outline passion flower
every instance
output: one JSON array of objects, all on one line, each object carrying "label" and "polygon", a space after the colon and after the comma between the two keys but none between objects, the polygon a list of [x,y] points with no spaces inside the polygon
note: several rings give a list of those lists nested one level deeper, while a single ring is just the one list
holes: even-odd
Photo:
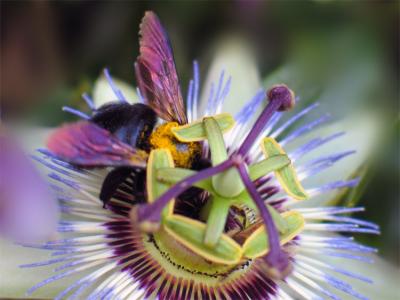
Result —
[{"label": "passion flower", "polygon": [[[342,215],[363,210],[359,208],[327,207],[292,208],[295,202],[308,199],[334,189],[354,186],[358,180],[341,181],[314,188],[303,188],[302,181],[306,178],[315,175],[353,152],[341,152],[324,157],[317,157],[305,164],[294,166],[300,157],[342,135],[338,134],[323,138],[318,137],[288,153],[283,147],[323,122],[323,118],[294,129],[284,137],[283,132],[294,125],[318,105],[313,104],[279,125],[280,117],[295,105],[295,94],[284,84],[275,85],[267,92],[258,93],[235,117],[223,112],[223,102],[229,90],[230,80],[224,83],[224,74],[211,95],[205,112],[198,115],[199,72],[195,63],[194,79],[190,82],[185,111],[171,48],[166,34],[155,14],[148,11],[141,24],[140,55],[135,66],[138,85],[144,103],[131,105],[106,74],[119,102],[96,109],[88,96],[84,96],[93,111],[92,117],[70,109],[86,120],[57,129],[48,142],[49,150],[42,150],[38,159],[51,170],[49,177],[64,186],[54,185],[67,218],[61,221],[58,230],[72,236],[39,246],[54,251],[54,259],[25,266],[57,265],[57,274],[34,286],[29,292],[66,277],[82,274],[80,278],[61,293],[57,298],[85,296],[91,299],[219,299],[320,298],[325,295],[336,300],[335,289],[364,300],[347,282],[336,277],[335,273],[367,282],[364,277],[330,265],[323,260],[323,255],[338,256],[344,259],[366,259],[356,252],[367,253],[376,250],[358,244],[349,237],[332,234],[338,232],[379,233],[377,225]],[[254,124],[249,119],[264,100],[267,104]],[[157,126],[156,117],[163,120]]]}]

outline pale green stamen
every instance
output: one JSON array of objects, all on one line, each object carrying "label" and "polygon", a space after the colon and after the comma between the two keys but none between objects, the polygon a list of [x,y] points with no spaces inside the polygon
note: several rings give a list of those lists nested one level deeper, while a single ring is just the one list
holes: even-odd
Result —
[{"label": "pale green stamen", "polygon": [[[269,246],[268,237],[265,232],[265,228],[263,224],[255,231],[251,234],[242,246],[244,258],[245,257],[253,259],[265,255],[269,250]],[[305,224],[304,219],[301,214],[297,212],[291,211],[292,212],[283,213],[282,217],[285,221],[287,228],[285,232],[281,232],[279,237],[281,245],[285,244],[291,240],[300,233],[303,229]]]},{"label": "pale green stamen", "polygon": [[[147,166],[148,164],[146,177],[147,191],[147,196],[148,202],[152,202],[159,197],[170,188],[170,183],[162,182],[157,179],[157,173],[156,173],[158,169],[167,168],[174,170],[174,164],[173,159],[169,150],[167,149],[157,149],[151,151],[148,161]],[[170,215],[173,213],[174,201],[171,201],[163,211],[163,216]]]},{"label": "pale green stamen", "polygon": [[[207,138],[210,149],[211,155],[211,161],[214,166],[226,160],[228,157],[223,137],[222,132],[216,120],[212,117],[208,117],[203,119],[203,124]],[[236,169],[235,168],[231,168],[226,171],[216,175],[212,179],[212,181],[215,191],[220,195],[227,198],[236,196],[244,190],[244,186],[240,177]]]},{"label": "pale green stamen", "polygon": [[[207,137],[203,123],[203,120],[199,120],[189,124],[173,128],[171,130],[174,135],[179,141],[184,142],[193,142],[206,140]],[[223,133],[227,132],[232,129],[235,123],[234,119],[229,113],[224,113],[213,116],[217,123],[220,129]]]},{"label": "pale green stamen", "polygon": [[[302,200],[307,198],[306,192],[297,178],[296,172],[292,164],[290,164],[282,168],[275,170],[275,174],[280,184],[289,195],[298,200]],[[272,157],[276,155],[282,154],[286,154],[279,144],[272,138],[267,137],[263,140],[262,144],[262,148],[264,153],[267,158]]]}]

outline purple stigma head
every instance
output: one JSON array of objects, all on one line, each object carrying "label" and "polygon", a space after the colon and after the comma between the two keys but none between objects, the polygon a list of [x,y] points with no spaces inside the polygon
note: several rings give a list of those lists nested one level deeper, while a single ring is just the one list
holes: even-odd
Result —
[{"label": "purple stigma head", "polygon": [[290,89],[284,84],[277,84],[267,91],[267,96],[270,102],[279,100],[282,101],[282,104],[278,110],[281,111],[287,111],[293,108],[295,104],[295,97],[294,92]]}]

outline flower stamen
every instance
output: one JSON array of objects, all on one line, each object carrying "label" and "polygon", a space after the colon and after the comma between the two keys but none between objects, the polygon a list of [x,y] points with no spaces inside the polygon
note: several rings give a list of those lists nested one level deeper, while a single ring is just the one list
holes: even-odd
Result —
[{"label": "flower stamen", "polygon": [[[187,189],[195,183],[202,180],[224,171],[231,167],[233,163],[229,158],[227,160],[216,166],[205,169],[199,172],[180,181],[173,186],[161,196],[154,202],[150,204],[145,204],[137,206],[132,208],[130,215],[132,221],[140,224],[144,221],[148,223],[149,222],[159,224],[161,217],[161,213],[164,207],[174,198],[178,196]],[[155,226],[150,228],[156,228]]]}]

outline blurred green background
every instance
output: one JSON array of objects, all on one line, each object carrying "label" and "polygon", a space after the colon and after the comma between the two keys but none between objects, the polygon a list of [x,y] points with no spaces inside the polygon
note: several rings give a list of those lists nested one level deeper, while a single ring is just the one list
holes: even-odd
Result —
[{"label": "blurred green background", "polygon": [[[362,217],[381,224],[383,235],[362,237],[364,242],[378,247],[385,258],[399,267],[399,128],[398,117],[399,99],[398,95],[399,69],[399,6],[397,1],[244,1],[197,2],[173,1],[152,2],[104,1],[3,1],[1,3],[1,109],[3,118],[15,122],[26,121],[38,126],[55,126],[75,118],[60,110],[61,105],[84,107],[80,98],[81,92],[90,91],[104,66],[110,67],[111,73],[135,86],[133,63],[138,53],[138,27],[145,10],[155,10],[169,32],[184,93],[191,74],[192,59],[199,59],[203,77],[226,36],[240,36],[243,44],[253,49],[251,59],[256,61],[265,87],[277,81],[288,82],[302,100],[303,105],[318,98],[336,118],[350,118],[360,112],[371,113],[371,122],[380,121],[379,133],[366,165],[357,171],[363,178],[360,188],[348,192],[339,200],[353,206],[357,201],[368,209]],[[237,72],[241,73],[239,61]]]}]

